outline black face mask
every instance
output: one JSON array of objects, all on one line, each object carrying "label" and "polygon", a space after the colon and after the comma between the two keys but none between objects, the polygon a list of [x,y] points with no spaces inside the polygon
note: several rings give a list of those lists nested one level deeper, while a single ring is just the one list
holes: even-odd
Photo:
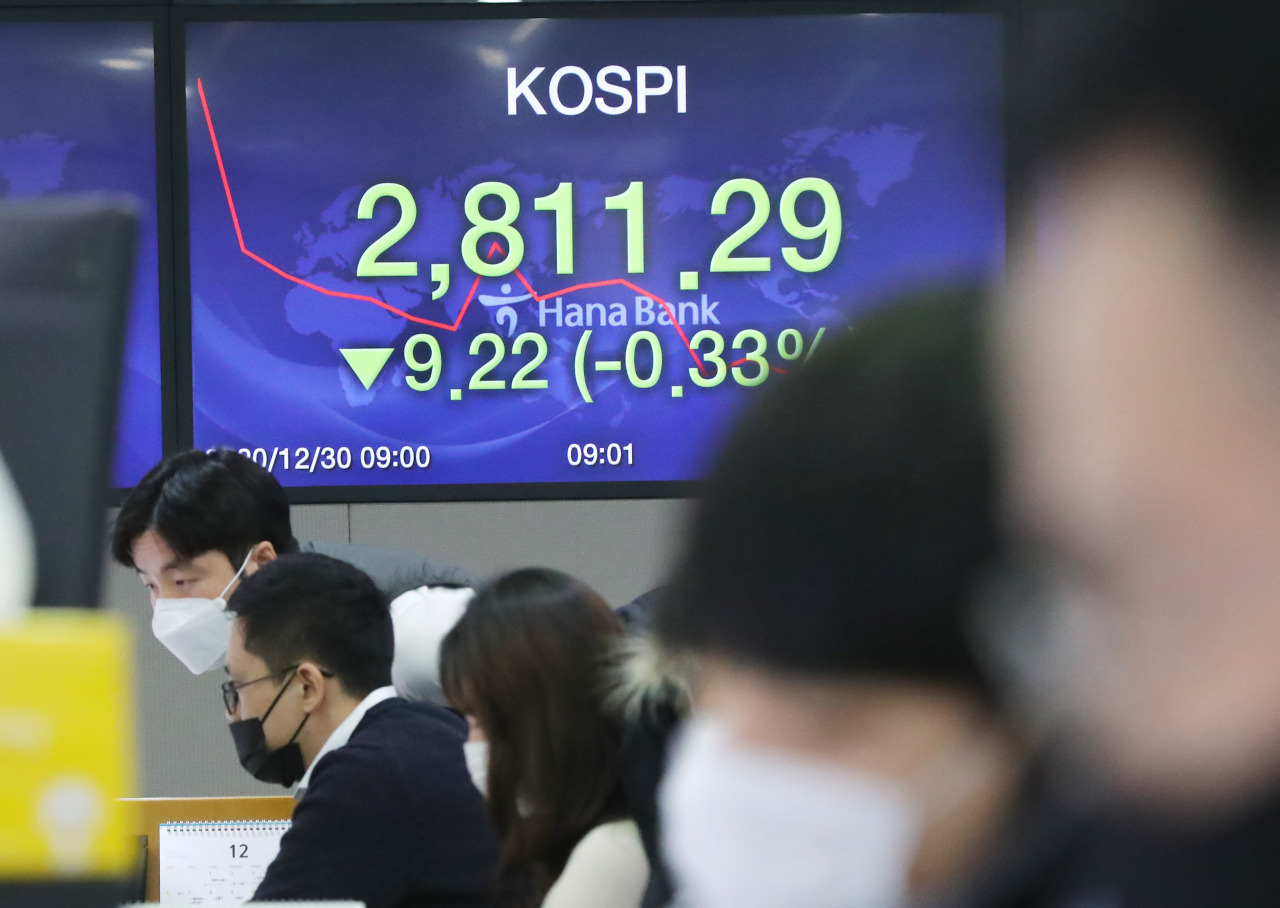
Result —
[{"label": "black face mask", "polygon": [[279,784],[288,787],[294,785],[304,774],[305,768],[300,748],[295,739],[309,717],[308,713],[287,743],[275,751],[268,750],[263,729],[263,724],[295,676],[296,670],[286,682],[262,717],[233,721],[229,726],[240,764],[254,777],[262,782]]}]

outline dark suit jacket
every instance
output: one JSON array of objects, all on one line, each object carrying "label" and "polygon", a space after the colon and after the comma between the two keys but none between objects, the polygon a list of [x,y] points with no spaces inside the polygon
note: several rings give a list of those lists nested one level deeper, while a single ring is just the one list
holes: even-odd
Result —
[{"label": "dark suit jacket", "polygon": [[396,698],[372,706],[344,746],[325,754],[315,766],[307,789],[294,812],[292,828],[284,835],[279,850],[253,900],[360,900],[370,908],[479,908],[488,904],[496,867],[497,845],[481,796],[468,775],[461,746],[467,735],[465,722],[444,708],[425,702],[409,702]]}]

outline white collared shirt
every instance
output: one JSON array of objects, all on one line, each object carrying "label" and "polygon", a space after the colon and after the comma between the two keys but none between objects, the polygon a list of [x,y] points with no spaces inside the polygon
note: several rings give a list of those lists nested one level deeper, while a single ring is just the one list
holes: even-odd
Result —
[{"label": "white collared shirt", "polygon": [[385,686],[370,692],[333,731],[305,771],[293,794],[294,800],[300,800],[304,795],[314,768],[325,755],[347,744],[351,735],[362,720],[369,709],[381,702],[399,696],[393,686]]}]

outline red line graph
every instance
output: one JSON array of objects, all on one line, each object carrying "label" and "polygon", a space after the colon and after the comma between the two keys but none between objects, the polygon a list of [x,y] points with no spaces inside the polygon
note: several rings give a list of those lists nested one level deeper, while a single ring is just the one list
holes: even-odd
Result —
[{"label": "red line graph", "polygon": [[[245,242],[208,103],[204,92],[202,80],[197,78],[197,88],[240,251],[254,261],[285,279],[324,295],[371,303],[407,320],[448,331],[457,331],[476,294],[481,278],[477,275],[455,320],[449,323],[412,315],[376,297],[325,288],[287,272],[248,249]],[[676,331],[700,372],[706,371],[701,359],[693,348],[669,303],[664,299],[625,279],[619,278],[583,283],[542,294],[536,292],[518,268],[514,274],[536,302],[553,297],[566,295],[582,290],[610,286],[623,286],[649,298],[662,306]],[[490,248],[487,257],[491,257],[495,250],[502,251],[496,241]]]},{"label": "red line graph", "polygon": [[[744,357],[728,364],[729,368],[739,367],[749,362],[748,358]],[[770,369],[773,373],[786,375],[786,371],[776,366],[769,366]]]}]

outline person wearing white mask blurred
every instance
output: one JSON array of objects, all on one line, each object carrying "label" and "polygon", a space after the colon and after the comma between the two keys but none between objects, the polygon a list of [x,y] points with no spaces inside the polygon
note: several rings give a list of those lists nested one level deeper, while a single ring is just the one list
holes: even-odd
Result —
[{"label": "person wearing white mask blurred", "polygon": [[1044,709],[1080,741],[1082,755],[1124,813],[1118,883],[1128,908],[1258,908],[1280,904],[1280,666],[1274,642],[1280,637],[1280,70],[1280,10],[1274,2],[1199,3],[1188,0],[1143,0],[1081,8],[1070,28],[1045,30],[1028,124],[1036,203],[1014,245],[1010,287],[999,310],[1012,500],[1019,527],[1044,553],[1040,571],[1053,617],[1025,637],[1023,678]]},{"label": "person wearing white mask blurred", "polygon": [[969,640],[968,625],[977,593],[999,554],[994,462],[982,379],[979,292],[955,289],[895,302],[825,345],[799,373],[778,382],[727,438],[697,505],[674,583],[658,607],[656,626],[663,644],[694,657],[693,712],[674,747],[661,793],[663,842],[681,908],[886,908],[940,895],[959,883],[994,846],[1019,801],[1028,751],[999,708],[994,686]]},{"label": "person wearing white mask blurred", "polygon": [[439,687],[438,654],[440,641],[465,609],[475,580],[463,570],[415,553],[372,546],[298,541],[293,535],[286,493],[269,471],[233,450],[221,449],[209,452],[191,450],[174,455],[157,464],[124,499],[112,533],[112,554],[118,563],[136,569],[151,598],[154,636],[195,675],[223,667],[232,621],[224,606],[241,579],[282,554],[310,550],[351,563],[370,575],[390,601],[397,642],[392,679],[400,696],[443,702]]}]

